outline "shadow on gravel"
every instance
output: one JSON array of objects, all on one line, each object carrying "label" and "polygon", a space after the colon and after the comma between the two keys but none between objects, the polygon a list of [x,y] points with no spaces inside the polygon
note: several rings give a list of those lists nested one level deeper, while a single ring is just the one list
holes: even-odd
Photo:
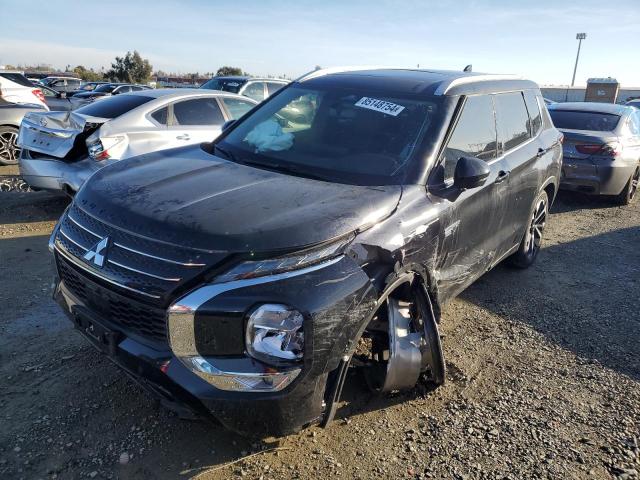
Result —
[{"label": "shadow on gravel", "polygon": [[619,208],[619,207],[614,198],[606,196],[590,195],[572,191],[560,190],[554,203],[551,209],[551,213],[564,213],[579,210],[601,209],[612,208]]},{"label": "shadow on gravel", "polygon": [[640,381],[640,315],[638,311],[640,292],[640,248],[640,227],[631,227],[548,247],[542,250],[534,266],[524,271],[501,266],[485,275],[461,294],[461,298],[511,320],[528,324],[553,342],[573,352],[584,361],[595,362]]},{"label": "shadow on gravel", "polygon": [[57,194],[41,191],[36,192],[0,192],[0,224],[21,223],[57,220],[71,200],[65,195],[61,194]]}]

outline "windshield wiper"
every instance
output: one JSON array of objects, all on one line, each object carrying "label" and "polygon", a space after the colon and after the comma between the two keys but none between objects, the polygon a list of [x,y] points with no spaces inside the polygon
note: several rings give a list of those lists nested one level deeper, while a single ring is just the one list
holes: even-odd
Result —
[{"label": "windshield wiper", "polygon": [[275,163],[269,163],[246,160],[238,162],[247,165],[274,171],[281,173],[290,174],[311,179],[323,181],[330,181],[327,177],[314,173],[308,171],[294,166]]}]

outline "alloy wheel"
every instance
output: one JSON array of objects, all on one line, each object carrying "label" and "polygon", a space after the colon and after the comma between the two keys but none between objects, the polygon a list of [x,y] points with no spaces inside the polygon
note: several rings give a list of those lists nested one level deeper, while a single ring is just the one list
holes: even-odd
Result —
[{"label": "alloy wheel", "polygon": [[0,133],[0,161],[8,163],[16,163],[18,159],[17,133],[12,131],[7,131]]},{"label": "alloy wheel", "polygon": [[532,217],[527,235],[527,253],[531,254],[540,248],[543,232],[546,224],[547,210],[547,205],[545,199],[539,199],[533,211]]}]

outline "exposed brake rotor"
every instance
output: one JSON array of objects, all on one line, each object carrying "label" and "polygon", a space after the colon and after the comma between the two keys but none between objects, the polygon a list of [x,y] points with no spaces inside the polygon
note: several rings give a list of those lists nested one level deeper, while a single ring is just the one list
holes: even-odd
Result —
[{"label": "exposed brake rotor", "polygon": [[373,343],[372,348],[373,363],[366,371],[367,381],[372,389],[382,392],[411,389],[415,386],[422,374],[427,380],[438,385],[444,383],[445,373],[445,366],[436,322],[430,305],[424,298],[422,292],[414,292],[414,303],[388,297],[386,313],[388,325],[388,345],[379,341]]}]

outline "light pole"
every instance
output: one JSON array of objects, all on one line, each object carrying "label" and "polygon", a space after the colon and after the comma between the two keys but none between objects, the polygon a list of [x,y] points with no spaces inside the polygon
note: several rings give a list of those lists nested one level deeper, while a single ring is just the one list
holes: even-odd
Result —
[{"label": "light pole", "polygon": [[579,40],[579,43],[578,48],[574,70],[571,84],[572,88],[574,85],[577,68],[580,52],[581,44],[582,40],[586,39],[586,33],[577,33],[575,38]]}]

